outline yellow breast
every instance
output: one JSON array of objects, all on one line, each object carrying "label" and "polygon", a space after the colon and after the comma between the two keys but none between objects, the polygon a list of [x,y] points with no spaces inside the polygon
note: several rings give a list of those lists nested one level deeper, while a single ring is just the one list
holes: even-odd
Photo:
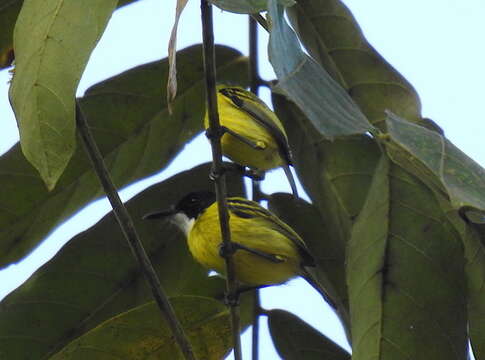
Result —
[{"label": "yellow breast", "polygon": [[[277,284],[285,282],[289,279],[298,275],[300,268],[301,258],[295,245],[287,238],[280,233],[263,224],[257,219],[244,219],[233,215],[230,218],[231,240],[246,246],[269,254],[276,255],[285,261],[277,264],[266,259],[243,250],[238,250],[233,257],[235,267],[236,277],[240,282],[250,285],[258,285]],[[200,215],[188,235],[188,243],[189,249],[196,260],[209,269],[214,270],[221,274],[225,273],[225,261],[219,254],[219,247],[222,240],[219,225],[217,207],[214,203]]]},{"label": "yellow breast", "polygon": [[[280,156],[278,145],[270,133],[265,128],[260,125],[248,114],[235,106],[230,100],[223,96],[218,96],[218,107],[220,123],[224,126],[255,143],[262,144],[265,148],[262,150],[257,150],[244,143],[230,134],[224,134],[221,141],[223,153],[234,162],[252,168],[262,170],[268,170],[280,167],[284,163]],[[208,119],[206,114],[204,123],[206,128],[208,127]]]}]

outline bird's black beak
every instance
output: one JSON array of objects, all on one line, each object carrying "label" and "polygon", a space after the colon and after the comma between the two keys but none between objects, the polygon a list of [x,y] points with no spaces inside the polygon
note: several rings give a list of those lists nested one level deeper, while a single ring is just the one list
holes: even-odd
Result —
[{"label": "bird's black beak", "polygon": [[155,211],[145,214],[142,218],[144,220],[148,220],[161,219],[166,218],[173,215],[177,212],[175,208],[176,207],[171,207],[171,208],[163,210],[159,210]]}]

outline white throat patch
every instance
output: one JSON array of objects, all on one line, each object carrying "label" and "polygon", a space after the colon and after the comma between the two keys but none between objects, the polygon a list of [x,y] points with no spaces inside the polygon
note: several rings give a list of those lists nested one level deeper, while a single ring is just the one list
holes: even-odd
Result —
[{"label": "white throat patch", "polygon": [[179,212],[181,213],[177,213],[171,217],[171,222],[181,229],[187,237],[190,232],[192,228],[195,221],[195,219],[193,218],[188,218],[186,214]]}]

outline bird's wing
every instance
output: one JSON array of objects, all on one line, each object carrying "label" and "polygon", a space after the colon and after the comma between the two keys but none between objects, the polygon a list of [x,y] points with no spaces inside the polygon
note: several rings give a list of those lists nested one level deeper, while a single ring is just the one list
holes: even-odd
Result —
[{"label": "bird's wing", "polygon": [[[268,111],[271,111],[264,102],[255,96],[253,98],[246,95],[244,90],[240,90],[237,88],[226,88],[220,90],[220,93],[230,99],[234,105],[251,116],[255,121],[269,132],[276,142],[281,155],[288,165],[292,165],[292,160],[287,138],[285,133],[282,130],[261,107],[261,106]],[[260,106],[253,104],[253,102],[257,102]]]},{"label": "bird's wing", "polygon": [[236,216],[248,219],[252,218],[255,219],[260,219],[266,221],[267,225],[276,231],[280,233],[292,241],[296,246],[302,258],[302,265],[309,266],[314,266],[314,258],[310,255],[306,245],[301,238],[292,228],[282,221],[276,216],[266,209],[262,207],[256,202],[242,198],[228,198],[227,201],[230,212]]}]

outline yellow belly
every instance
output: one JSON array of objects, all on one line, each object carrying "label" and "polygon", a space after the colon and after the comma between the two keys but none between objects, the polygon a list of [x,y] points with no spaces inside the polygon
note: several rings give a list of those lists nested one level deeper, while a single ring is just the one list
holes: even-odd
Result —
[{"label": "yellow belly", "polygon": [[[278,146],[271,134],[263,127],[256,122],[251,116],[232,105],[228,100],[222,97],[218,98],[220,102],[218,107],[219,113],[220,123],[224,126],[253,142],[262,144],[266,147],[262,150],[254,149],[230,134],[224,134],[221,141],[223,154],[238,164],[252,168],[262,170],[268,170],[283,166],[283,161],[280,156]],[[205,122],[205,127],[208,128],[208,120],[206,115]]]},{"label": "yellow belly", "polygon": [[[260,251],[279,256],[284,261],[280,263],[275,263],[243,250],[239,250],[233,255],[236,277],[240,282],[250,285],[258,285],[277,284],[285,282],[299,274],[301,258],[295,245],[280,233],[264,226],[254,225],[254,219],[243,219],[230,216],[231,240]],[[222,241],[216,207],[213,205],[200,215],[190,232],[188,238],[189,249],[196,260],[204,266],[221,274],[225,274],[225,261],[219,254],[219,246]]]}]

